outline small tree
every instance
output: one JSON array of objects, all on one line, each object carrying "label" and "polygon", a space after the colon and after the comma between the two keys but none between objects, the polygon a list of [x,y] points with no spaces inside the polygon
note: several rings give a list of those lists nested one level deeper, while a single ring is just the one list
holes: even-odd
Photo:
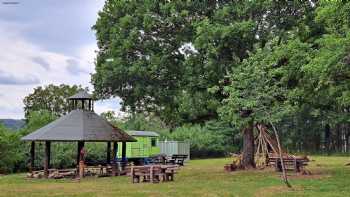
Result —
[{"label": "small tree", "polygon": [[242,165],[245,167],[254,167],[254,137],[253,132],[254,126],[258,123],[268,124],[271,122],[278,122],[287,114],[292,113],[298,105],[296,104],[303,78],[301,68],[310,61],[310,54],[311,50],[309,45],[296,41],[292,41],[284,44],[271,49],[263,49],[259,50],[249,58],[245,60],[234,69],[231,75],[231,85],[226,87],[225,91],[229,94],[229,98],[224,101],[224,105],[221,110],[221,115],[243,130],[243,156]]},{"label": "small tree", "polygon": [[31,111],[47,110],[57,116],[65,115],[69,110],[69,103],[65,100],[69,97],[73,95],[84,88],[80,86],[74,85],[73,86],[62,84],[58,86],[51,84],[44,87],[40,86],[34,89],[34,92],[25,97],[23,101],[24,105],[25,116],[26,120]]}]

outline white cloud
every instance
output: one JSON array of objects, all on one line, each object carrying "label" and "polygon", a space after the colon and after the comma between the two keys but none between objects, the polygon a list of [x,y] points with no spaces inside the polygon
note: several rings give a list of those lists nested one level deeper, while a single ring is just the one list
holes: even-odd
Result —
[{"label": "white cloud", "polygon": [[10,74],[3,70],[0,70],[0,84],[7,85],[29,85],[36,84],[40,83],[40,82],[39,78],[33,75],[17,76]]},{"label": "white cloud", "polygon": [[[79,84],[92,90],[92,86],[90,83],[90,75],[94,70],[94,64],[96,44],[92,43],[78,49],[77,56],[72,56],[48,51],[28,41],[22,36],[21,31],[24,29],[14,24],[8,23],[0,20],[0,70],[4,71],[4,73],[0,75],[4,78],[11,79],[11,77],[17,79],[22,79],[21,83],[17,84],[0,84],[0,118],[24,118],[23,107],[23,100],[25,96],[33,92],[33,89],[39,85],[58,84]],[[101,112],[109,110],[113,110],[119,113],[119,104],[112,105],[108,102],[97,102],[95,106],[96,111],[100,113]],[[70,62],[66,60],[71,60],[75,62],[84,72],[80,72],[79,75],[71,75],[66,69]],[[29,83],[20,77],[28,77],[32,80],[36,78],[40,79],[40,84]],[[46,65],[50,65],[49,69],[45,69],[38,61],[33,61],[33,57],[40,57],[41,61],[46,63]]]},{"label": "white cloud", "polygon": [[32,60],[34,62],[41,66],[41,67],[47,71],[51,70],[50,69],[50,64],[43,59],[42,57],[36,56],[37,57],[33,57]]}]

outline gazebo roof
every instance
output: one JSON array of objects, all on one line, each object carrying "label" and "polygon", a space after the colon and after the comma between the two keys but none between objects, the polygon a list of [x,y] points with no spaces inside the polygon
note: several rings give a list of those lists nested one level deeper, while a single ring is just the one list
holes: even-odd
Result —
[{"label": "gazebo roof", "polygon": [[92,97],[87,91],[83,90],[80,91],[74,95],[68,98],[69,100],[80,99],[92,99]]},{"label": "gazebo roof", "polygon": [[95,113],[91,111],[81,110],[73,110],[68,114],[43,127],[28,135],[23,137],[22,140],[29,141],[97,141],[109,141],[128,142],[132,142],[136,141],[135,139],[122,130],[114,126],[109,123],[103,118],[99,116]]}]

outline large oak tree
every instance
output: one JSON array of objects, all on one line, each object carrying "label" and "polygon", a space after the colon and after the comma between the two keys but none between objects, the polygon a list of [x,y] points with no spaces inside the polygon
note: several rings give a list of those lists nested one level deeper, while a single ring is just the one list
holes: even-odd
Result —
[{"label": "large oak tree", "polygon": [[[137,1],[107,0],[93,28],[96,32],[99,47],[96,65],[96,73],[91,77],[97,95],[102,98],[118,96],[123,100],[123,109],[129,111],[151,113],[160,117],[171,127],[187,122],[199,123],[218,118],[218,109],[227,95],[223,90],[225,86],[230,84],[230,72],[259,47],[263,47],[275,39],[279,44],[290,37],[290,32],[307,20],[309,14],[314,8],[314,4],[310,1],[230,1],[226,0],[192,1],[163,1],[157,0]],[[252,160],[254,148],[252,127],[251,123],[242,127],[244,131],[244,151],[250,158],[246,165],[253,165]],[[249,116],[249,111],[238,111],[239,114],[245,114]]]}]

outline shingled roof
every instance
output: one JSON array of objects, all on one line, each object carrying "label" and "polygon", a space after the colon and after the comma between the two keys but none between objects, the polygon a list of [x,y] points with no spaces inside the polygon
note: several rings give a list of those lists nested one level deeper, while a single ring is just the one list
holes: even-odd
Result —
[{"label": "shingled roof", "polygon": [[22,138],[22,140],[29,141],[97,141],[109,141],[128,142],[132,142],[136,141],[135,139],[122,130],[114,126],[109,123],[103,118],[99,116],[95,113],[91,111],[81,110],[73,110],[68,114],[43,127],[28,135]]}]

